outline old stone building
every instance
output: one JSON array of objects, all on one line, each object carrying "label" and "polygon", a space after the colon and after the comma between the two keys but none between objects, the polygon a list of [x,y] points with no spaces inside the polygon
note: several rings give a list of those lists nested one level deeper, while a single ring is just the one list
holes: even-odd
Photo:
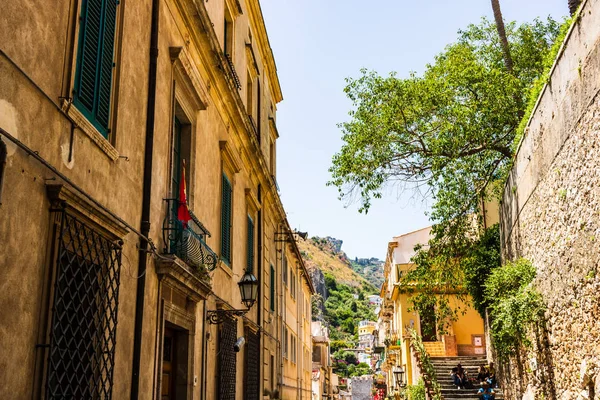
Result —
[{"label": "old stone building", "polygon": [[[276,104],[283,99],[258,0],[142,0],[134,2],[111,0],[61,0],[53,2],[6,3],[0,17],[0,156],[0,216],[0,267],[3,272],[0,295],[0,346],[6,350],[0,357],[0,398],[259,399],[267,392],[287,398],[307,398],[310,387],[310,297],[313,290],[279,197],[276,180]],[[256,303],[242,301],[240,284],[258,282]]]},{"label": "old stone building", "polygon": [[600,300],[598,293],[600,278],[598,271],[600,260],[600,167],[600,0],[584,1],[551,71],[550,77],[538,100],[519,148],[505,189],[501,210],[501,226],[503,257],[507,262],[521,257],[529,259],[538,272],[533,286],[540,292],[547,307],[546,316],[530,334],[533,346],[505,367],[506,398],[519,399],[526,393],[528,398],[572,399],[595,398],[600,394]]}]

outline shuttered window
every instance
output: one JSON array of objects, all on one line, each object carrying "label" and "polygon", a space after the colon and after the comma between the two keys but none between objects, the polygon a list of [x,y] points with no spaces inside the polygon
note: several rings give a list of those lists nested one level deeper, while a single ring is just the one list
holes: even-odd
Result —
[{"label": "shuttered window", "polygon": [[108,139],[111,102],[112,81],[114,65],[113,59],[114,55],[117,0],[83,0],[81,8],[80,29],[75,82],[74,101],[77,107],[100,132],[104,136]]},{"label": "shuttered window", "polygon": [[247,263],[246,270],[252,273],[254,264],[254,223],[252,218],[248,215],[247,228]]},{"label": "shuttered window", "polygon": [[282,254],[282,265],[283,283],[287,286],[288,284],[288,272],[286,252],[286,247],[284,243]]},{"label": "shuttered window", "polygon": [[271,311],[275,311],[275,270],[273,266],[274,265],[271,265],[270,270],[270,309]]},{"label": "shuttered window", "polygon": [[222,175],[222,199],[221,232],[221,257],[226,265],[231,266],[231,235],[232,213],[232,187],[231,183],[225,174]]}]

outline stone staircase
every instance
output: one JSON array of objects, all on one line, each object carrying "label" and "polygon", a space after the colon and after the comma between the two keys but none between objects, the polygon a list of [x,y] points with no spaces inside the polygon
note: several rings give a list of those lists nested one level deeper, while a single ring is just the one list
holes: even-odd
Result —
[{"label": "stone staircase", "polygon": [[[453,367],[460,363],[467,372],[469,377],[477,377],[478,370],[481,365],[487,365],[487,361],[485,357],[461,357],[431,357],[430,359],[435,369],[437,380],[441,387],[442,395],[445,400],[456,399],[466,400],[471,399],[478,399],[477,392],[480,388],[478,384],[472,388],[464,389],[457,389],[452,380],[450,373]],[[496,400],[503,399],[501,389],[494,389],[496,393]]]}]

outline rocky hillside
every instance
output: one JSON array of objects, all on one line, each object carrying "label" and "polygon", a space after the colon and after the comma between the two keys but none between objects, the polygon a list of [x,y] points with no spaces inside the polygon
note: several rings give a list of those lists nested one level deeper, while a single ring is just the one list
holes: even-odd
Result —
[{"label": "rocky hillside", "polygon": [[[352,268],[350,261],[344,252],[341,251],[341,245],[342,241],[332,238],[325,238],[314,237],[305,240],[301,239],[298,240],[298,246],[307,268],[310,270],[318,269],[323,273],[328,273],[335,276],[337,282],[353,287],[360,287],[364,285],[373,286],[366,279]],[[317,282],[312,281],[316,286],[320,286],[317,277]]]},{"label": "rocky hillside", "polygon": [[380,260],[376,258],[372,257],[373,258],[356,258],[353,260],[351,260],[351,265],[354,271],[362,276],[374,286],[378,289],[380,288],[384,280],[383,272],[384,268],[384,261]]}]

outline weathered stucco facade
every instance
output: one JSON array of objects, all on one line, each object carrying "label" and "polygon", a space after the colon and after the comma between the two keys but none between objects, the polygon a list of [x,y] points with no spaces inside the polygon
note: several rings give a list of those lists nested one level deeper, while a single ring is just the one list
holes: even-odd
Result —
[{"label": "weathered stucco facade", "polygon": [[583,1],[582,9],[569,34],[554,66],[549,81],[540,98],[529,123],[505,188],[501,211],[502,250],[505,261],[523,257],[531,261],[537,270],[535,286],[541,293],[547,306],[546,323],[530,334],[534,345],[531,351],[521,354],[520,363],[514,360],[505,370],[504,398],[518,399],[527,391],[527,398],[574,399],[591,398],[600,394],[600,299],[598,292],[600,281],[598,270],[600,261],[600,0]]},{"label": "weathered stucco facade", "polygon": [[[0,21],[0,123],[0,140],[8,147],[0,210],[0,321],[0,348],[12,350],[0,356],[0,398],[49,398],[51,393],[75,389],[93,395],[110,393],[114,399],[130,398],[132,387],[139,380],[139,399],[262,399],[264,389],[292,399],[310,397],[310,297],[314,291],[298,251],[276,187],[276,106],[282,95],[258,0],[237,1],[163,0],[126,1],[104,0],[62,0],[48,3],[30,2],[5,4]],[[83,26],[94,18],[90,7],[102,5],[102,32],[114,32],[114,47],[104,64],[98,62],[95,84],[107,97],[94,103],[92,117],[82,105],[81,80],[85,79]],[[158,4],[155,112],[151,186],[144,187],[144,175],[149,95],[152,13],[153,3]],[[243,309],[238,282],[247,271],[259,280],[258,300],[247,314],[221,323],[208,323],[215,310]],[[151,249],[145,273],[138,270],[144,188],[149,191]],[[77,372],[86,363],[65,361],[76,346],[54,343],[64,337],[70,343],[86,343],[96,358],[89,362],[89,376]],[[142,283],[144,287],[139,374],[135,374],[136,298]],[[184,169],[187,203],[194,218],[183,226],[177,213]],[[283,355],[284,333],[295,336],[297,362],[288,362]],[[76,384],[51,381],[54,373],[86,377]],[[290,298],[287,275],[293,274],[295,294]],[[108,25],[110,5],[115,4],[114,26]],[[104,124],[95,117],[108,103]],[[242,336],[246,342],[237,353],[233,343]],[[104,353],[115,357],[113,362],[98,361]],[[56,322],[58,314],[78,318]],[[96,346],[106,334],[106,347]],[[73,217],[72,229],[64,228]],[[111,249],[98,247],[99,240]],[[20,148],[7,135],[21,142]]]}]

